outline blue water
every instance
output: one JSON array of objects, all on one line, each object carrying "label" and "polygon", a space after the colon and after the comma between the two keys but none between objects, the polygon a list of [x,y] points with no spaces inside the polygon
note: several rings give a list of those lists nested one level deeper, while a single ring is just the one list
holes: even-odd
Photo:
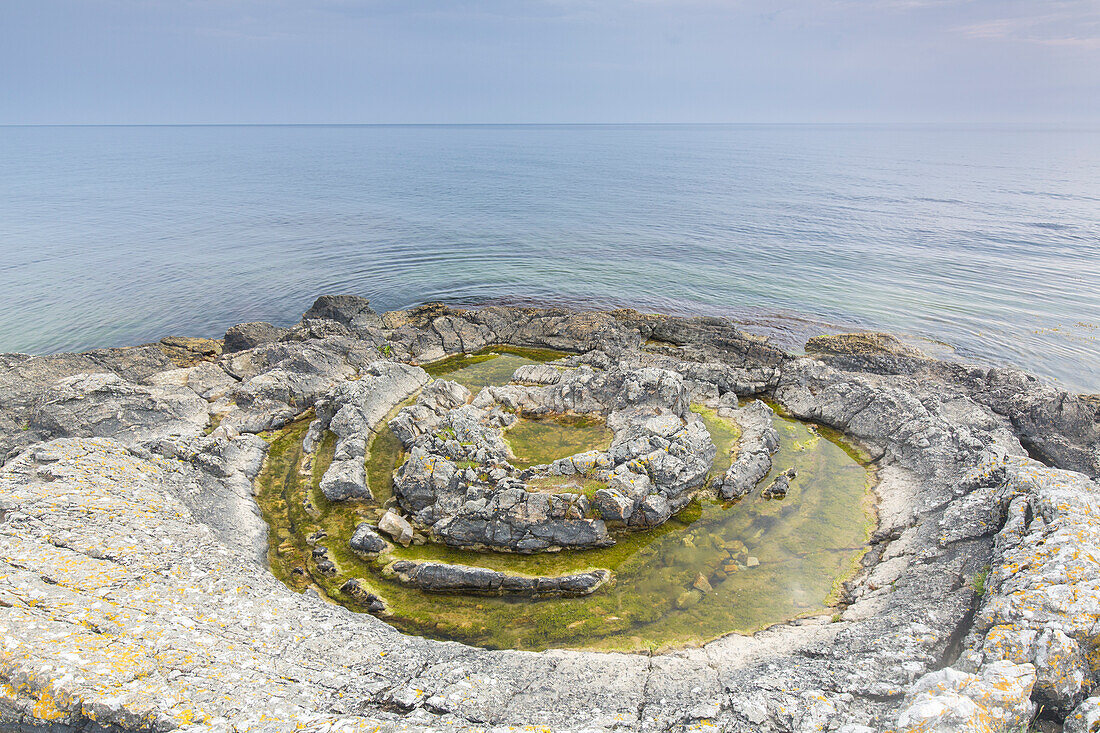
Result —
[{"label": "blue water", "polygon": [[260,319],[285,324],[295,321],[317,294],[347,292],[368,296],[380,311],[438,299],[468,303],[521,300],[735,315],[765,326],[795,322],[799,335],[831,327],[877,328],[944,342],[966,361],[1016,364],[1080,390],[1100,391],[1100,130],[902,126],[732,126],[5,127],[0,136],[0,351],[50,352],[146,342],[170,334],[217,336],[235,322]]}]

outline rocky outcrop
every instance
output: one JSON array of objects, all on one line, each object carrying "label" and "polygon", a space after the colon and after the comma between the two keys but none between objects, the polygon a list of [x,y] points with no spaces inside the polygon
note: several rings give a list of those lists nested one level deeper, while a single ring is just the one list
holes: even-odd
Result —
[{"label": "rocky outcrop", "polygon": [[484,568],[433,562],[419,563],[401,560],[391,564],[389,568],[401,583],[429,592],[444,593],[460,593],[482,595],[503,595],[533,598],[560,597],[572,597],[589,595],[611,579],[611,573],[604,569],[551,577],[536,577],[516,575]]},{"label": "rocky outcrop", "polygon": [[[684,383],[676,372],[654,368],[594,370],[586,366],[562,371],[543,365],[520,368],[516,381],[528,383],[485,388],[475,397],[458,384],[438,380],[392,420],[390,425],[411,453],[394,478],[394,491],[403,508],[439,540],[449,545],[471,548],[488,547],[518,552],[601,546],[613,543],[604,520],[634,526],[655,527],[686,505],[705,483],[716,450],[704,425],[689,409]],[[610,448],[579,453],[542,466],[518,469],[504,434],[522,414],[542,418],[566,414],[604,417],[614,436]],[[533,483],[578,475],[607,484],[598,506],[608,510],[599,520],[589,516],[590,499],[572,491],[535,489]]]},{"label": "rocky outcrop", "polygon": [[149,387],[132,383],[112,373],[79,374],[60,380],[44,391],[31,412],[28,421],[28,428],[59,437],[113,437],[134,445],[165,439],[192,437],[201,434],[209,421],[208,405],[190,390],[177,387]]},{"label": "rocky outcrop", "polygon": [[395,362],[377,361],[360,371],[358,380],[344,382],[328,392],[316,405],[317,423],[311,426],[311,433],[318,434],[330,429],[337,437],[332,461],[321,480],[320,487],[323,494],[330,501],[373,498],[366,481],[365,458],[376,427],[399,404],[420,389],[429,379],[423,369]]},{"label": "rocky outcrop", "polygon": [[742,430],[737,446],[737,453],[726,473],[714,482],[720,497],[729,500],[743,497],[755,488],[768,474],[772,465],[772,455],[779,449],[779,435],[772,422],[774,413],[768,405],[760,401],[754,401],[741,408],[720,410],[719,415],[734,420]]},{"label": "rocky outcrop", "polygon": [[289,329],[278,327],[266,322],[258,321],[236,325],[227,330],[223,342],[222,352],[228,354],[247,350],[266,344],[278,341],[289,332]]},{"label": "rocky outcrop", "polygon": [[[0,438],[6,457],[0,479],[0,728],[33,731],[446,729],[460,731],[529,726],[591,731],[716,729],[741,732],[985,730],[1024,723],[1038,709],[1073,733],[1091,728],[1100,715],[1094,693],[1100,523],[1096,399],[1067,394],[1018,372],[965,366],[899,353],[821,353],[822,359],[790,356],[715,319],[676,319],[624,311],[598,314],[498,307],[475,312],[433,306],[374,317],[357,304],[329,302],[279,340],[181,368],[156,347],[46,357],[0,356]],[[466,407],[503,421],[507,403],[581,410],[592,403],[599,374],[653,369],[676,377],[601,379],[633,396],[626,412],[661,407],[689,427],[679,401],[764,394],[793,414],[842,431],[865,446],[875,464],[878,521],[861,568],[833,614],[778,625],[753,636],[731,635],[669,654],[493,651],[405,636],[371,615],[355,613],[279,584],[262,565],[264,527],[247,492],[267,444],[252,433],[280,425],[367,375],[376,361],[412,362],[485,341],[561,347],[576,355],[562,366],[591,369],[584,384],[529,368],[517,384],[481,398],[442,387],[422,418],[473,432],[484,427]],[[593,498],[586,511],[659,520],[674,497],[651,491],[637,507],[625,486],[611,486]],[[467,477],[455,459],[418,464],[408,495],[425,507]],[[384,602],[348,579],[340,590],[382,614]],[[514,496],[503,472],[491,497],[462,494],[463,505]],[[426,439],[421,459],[453,438],[441,428]],[[573,470],[607,470],[596,457],[572,457]],[[636,476],[683,476],[660,462]],[[639,414],[612,428],[647,431]],[[208,437],[204,412],[224,417]],[[579,495],[560,508],[577,516]],[[488,457],[500,447],[489,441],[479,446]],[[647,435],[674,443],[654,425]]]}]

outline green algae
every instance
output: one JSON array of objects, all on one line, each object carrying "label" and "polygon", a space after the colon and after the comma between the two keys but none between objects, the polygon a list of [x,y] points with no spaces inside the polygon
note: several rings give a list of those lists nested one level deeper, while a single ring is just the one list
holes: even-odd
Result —
[{"label": "green algae", "polygon": [[579,475],[569,476],[549,476],[532,479],[526,483],[531,491],[542,491],[548,493],[561,493],[566,492],[586,495],[591,499],[599,489],[608,487],[606,483],[595,479]]},{"label": "green algae", "polygon": [[520,417],[503,435],[516,460],[510,462],[519,469],[535,465],[549,464],[555,460],[591,450],[605,450],[609,447],[613,436],[602,419],[580,415],[555,415],[537,418]]},{"label": "green algae", "polygon": [[[874,519],[871,488],[874,477],[827,430],[777,415],[781,444],[766,484],[791,467],[798,472],[785,499],[768,501],[755,492],[734,504],[701,497],[660,527],[642,531],[614,531],[615,545],[606,548],[527,555],[459,550],[435,544],[395,547],[390,554],[368,560],[352,552],[346,543],[359,521],[376,521],[392,492],[392,473],[403,457],[401,444],[383,422],[368,451],[367,472],[375,502],[328,503],[316,487],[331,458],[333,436],[327,434],[313,457],[302,455],[301,442],[309,420],[300,421],[271,436],[271,450],[257,483],[257,498],[271,529],[269,559],[273,573],[297,591],[314,584],[334,601],[364,611],[341,587],[349,578],[357,578],[363,588],[386,599],[389,623],[410,633],[490,647],[539,650],[554,647],[647,651],[697,644],[730,632],[750,633],[772,624],[807,615],[829,613],[843,582],[858,569]],[[387,577],[384,566],[397,559],[465,564],[527,575],[557,575],[605,567],[615,572],[615,581],[588,597],[539,600],[426,594]],[[706,423],[722,456],[735,448],[737,427],[704,408],[693,407]],[[313,562],[308,538],[323,530],[320,541],[339,568],[335,576],[324,577]],[[571,491],[592,494],[600,483],[581,477]],[[579,452],[558,442],[553,452]],[[493,360],[484,360],[462,369],[474,369]]]},{"label": "green algae", "polygon": [[700,405],[693,404],[690,410],[700,416],[706,426],[717,449],[711,472],[712,476],[721,476],[730,468],[741,432],[739,426],[732,420],[719,417],[716,410]]},{"label": "green algae", "polygon": [[424,366],[425,371],[431,376],[437,378],[444,378],[458,382],[474,393],[486,386],[507,384],[515,370],[521,366],[552,361],[562,358],[565,354],[559,351],[505,346],[494,346],[472,354],[462,354],[451,356]]}]

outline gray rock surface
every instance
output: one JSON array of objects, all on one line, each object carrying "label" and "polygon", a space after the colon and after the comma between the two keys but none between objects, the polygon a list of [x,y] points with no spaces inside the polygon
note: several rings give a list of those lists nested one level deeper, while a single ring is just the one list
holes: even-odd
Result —
[{"label": "gray rock surface", "polygon": [[358,525],[349,542],[350,548],[357,552],[368,555],[375,555],[387,551],[390,547],[389,543],[378,534],[368,522],[363,522]]},{"label": "gray rock surface", "polygon": [[[589,499],[574,493],[566,482],[547,491],[555,477],[582,477],[609,484],[601,499],[607,517],[624,525],[651,527],[662,523],[689,502],[706,481],[716,450],[704,424],[690,411],[682,378],[674,371],[648,367],[600,371],[585,366],[563,371],[547,366],[552,375],[534,367],[521,367],[515,380],[529,383],[485,388],[474,398],[459,384],[440,379],[424,389],[414,405],[404,408],[389,424],[411,453],[394,477],[394,491],[403,508],[435,538],[449,545],[472,548],[488,547],[521,553],[612,544],[604,520],[589,517]],[[517,470],[504,431],[516,422],[518,414],[536,417],[579,414],[604,418],[614,437],[607,451],[588,451],[556,460],[550,465]],[[459,462],[475,464],[459,470]],[[622,500],[621,509],[609,504]]]},{"label": "gray rock surface", "polygon": [[400,582],[426,591],[442,593],[453,592],[482,595],[504,595],[537,598],[566,596],[571,597],[588,595],[594,592],[611,578],[611,573],[605,569],[552,577],[540,576],[534,577],[515,575],[484,568],[433,562],[415,562],[400,560],[391,564],[390,568]]},{"label": "gray rock surface", "polygon": [[772,455],[779,449],[779,435],[772,423],[774,412],[766,403],[756,400],[738,409],[723,411],[723,416],[731,418],[740,426],[742,433],[737,445],[737,453],[725,475],[715,482],[718,494],[725,499],[741,498],[753,490],[768,474],[772,465]]},{"label": "gray rock surface", "polygon": [[[328,300],[281,340],[181,368],[158,347],[47,357],[0,356],[0,528],[0,729],[58,731],[506,730],[540,726],[559,731],[845,731],[992,730],[1024,721],[1040,705],[1073,733],[1094,727],[1100,579],[1100,444],[1095,397],[1069,395],[1013,370],[970,367],[887,350],[853,353],[840,346],[820,359],[790,356],[718,319],[678,319],[627,312],[592,313],[496,307],[467,312],[436,304],[377,317],[363,303]],[[512,403],[587,412],[604,387],[623,397],[619,429],[668,441],[660,426],[669,413],[682,420],[689,399],[769,395],[794,415],[843,431],[870,452],[877,475],[878,522],[860,573],[846,585],[836,615],[777,625],[752,636],[729,635],[693,649],[652,656],[561,651],[492,651],[404,636],[371,615],[357,614],[279,584],[262,565],[264,527],[249,492],[267,444],[250,433],[280,425],[338,393],[382,358],[411,363],[485,342],[563,348],[580,378],[539,379],[471,397],[467,409],[489,413]],[[467,477],[450,457],[424,464],[425,446],[409,496],[426,507]],[[592,510],[614,515],[622,499],[675,498],[651,490],[651,473],[619,476]],[[484,427],[460,404],[444,408],[454,432]],[[461,497],[463,504],[514,497],[518,487]],[[677,477],[692,469],[657,462],[652,476]],[[224,415],[221,428],[203,436],[208,412]],[[663,405],[667,413],[649,427],[640,413]],[[574,471],[601,464],[590,457],[570,460]],[[580,510],[576,495],[560,499],[564,512]],[[496,528],[453,528],[490,537]],[[608,376],[648,369],[645,377]],[[341,411],[317,407],[330,421]]]},{"label": "gray rock surface", "polygon": [[266,322],[258,321],[236,325],[230,328],[225,334],[222,352],[226,354],[247,350],[269,343],[276,342],[288,333],[289,329],[278,327]]}]

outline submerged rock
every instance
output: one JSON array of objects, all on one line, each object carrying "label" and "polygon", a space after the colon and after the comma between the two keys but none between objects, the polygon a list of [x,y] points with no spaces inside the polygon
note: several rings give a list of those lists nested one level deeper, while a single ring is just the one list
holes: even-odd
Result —
[{"label": "submerged rock", "polygon": [[513,575],[485,568],[431,562],[417,563],[406,561],[397,561],[390,566],[401,583],[431,592],[450,593],[468,593],[486,595],[514,595],[534,598],[589,595],[611,579],[611,573],[604,569],[551,577],[534,577]]}]

